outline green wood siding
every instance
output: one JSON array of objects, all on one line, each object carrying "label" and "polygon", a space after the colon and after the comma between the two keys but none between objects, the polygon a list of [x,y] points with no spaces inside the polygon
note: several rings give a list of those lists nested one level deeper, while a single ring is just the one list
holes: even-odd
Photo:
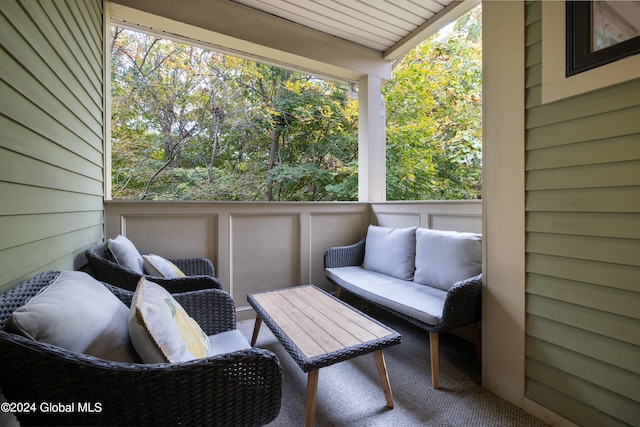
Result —
[{"label": "green wood siding", "polygon": [[530,2],[526,9],[526,260],[526,396],[579,425],[598,425],[609,426],[636,425],[640,419],[640,256],[640,79],[548,104],[541,104],[542,62],[542,15],[540,2]]},{"label": "green wood siding", "polygon": [[99,0],[38,1],[32,0],[5,0],[0,3],[0,127],[0,255],[0,291],[40,271],[51,269],[74,269],[82,266],[84,249],[103,238],[104,162],[104,89],[103,1]]}]

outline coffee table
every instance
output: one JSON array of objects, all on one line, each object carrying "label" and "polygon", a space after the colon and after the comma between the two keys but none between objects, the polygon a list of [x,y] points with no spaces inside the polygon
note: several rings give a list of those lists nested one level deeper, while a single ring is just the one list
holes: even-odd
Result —
[{"label": "coffee table", "polygon": [[313,285],[303,285],[276,290],[250,294],[246,297],[257,314],[251,344],[255,345],[261,324],[264,322],[307,376],[307,388],[305,418],[305,427],[313,426],[315,413],[319,369],[354,357],[373,352],[377,369],[388,407],[393,409],[394,403],[382,349],[400,343],[401,338],[400,334]]}]

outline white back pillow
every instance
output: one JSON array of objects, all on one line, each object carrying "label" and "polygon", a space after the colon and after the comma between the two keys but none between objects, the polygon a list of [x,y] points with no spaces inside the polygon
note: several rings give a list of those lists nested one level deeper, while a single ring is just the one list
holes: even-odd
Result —
[{"label": "white back pillow", "polygon": [[382,273],[399,279],[408,280],[412,280],[414,275],[415,265],[415,233],[416,227],[396,228],[383,227],[370,225],[368,229],[365,245],[364,268],[370,270]]},{"label": "white back pillow", "polygon": [[480,234],[462,232],[433,230],[419,227],[416,231],[416,256],[415,261],[416,269],[414,277],[414,282],[436,287],[447,291],[457,282],[480,274],[482,270],[482,238]]},{"label": "white back pillow", "polygon": [[122,235],[118,235],[115,239],[108,239],[107,245],[117,263],[122,266],[134,271],[139,274],[144,274],[144,267],[143,269],[144,262],[141,255],[134,244],[129,239]]},{"label": "white back pillow", "polygon": [[98,281],[86,273],[77,271],[64,271],[50,285],[42,290],[24,305],[16,309],[8,320],[6,329],[37,341],[52,344],[72,351],[95,356],[106,360],[136,363],[139,359],[129,338],[128,325],[129,310],[126,305]]}]

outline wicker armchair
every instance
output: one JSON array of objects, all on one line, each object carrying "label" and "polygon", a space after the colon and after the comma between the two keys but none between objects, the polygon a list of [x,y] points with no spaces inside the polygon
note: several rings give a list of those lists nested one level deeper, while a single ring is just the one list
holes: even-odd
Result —
[{"label": "wicker armchair", "polygon": [[[206,425],[243,426],[267,424],[278,415],[281,403],[282,383],[282,370],[277,357],[270,351],[253,348],[181,363],[147,364],[113,362],[59,348],[4,331],[7,319],[16,308],[24,304],[55,279],[61,272],[46,272],[33,277],[0,296],[0,387],[7,401],[36,405],[23,407],[16,415],[22,425],[171,425],[202,426]],[[230,296],[221,290],[209,289],[172,295],[198,323],[208,335],[235,328],[235,309]],[[103,284],[128,305],[134,293],[110,285]],[[50,404],[65,404],[68,411],[46,412]]]},{"label": "wicker armchair", "polygon": [[170,259],[187,277],[173,278],[166,278],[148,275],[142,275],[118,264],[104,252],[104,244],[97,244],[86,250],[85,254],[91,268],[91,274],[100,281],[117,285],[121,288],[134,291],[141,277],[145,277],[162,286],[171,293],[207,289],[222,289],[220,282],[215,276],[215,270],[211,261],[205,258]]},{"label": "wicker armchair", "polygon": [[[370,300],[361,294],[357,296],[429,332],[432,381],[434,389],[439,388],[439,334],[463,326],[468,326],[474,339],[476,354],[480,359],[481,351],[480,338],[477,323],[481,318],[482,278],[482,274],[460,282],[451,288],[447,293],[441,318],[438,324],[434,325],[426,323],[393,309]],[[355,266],[363,265],[365,254],[366,237],[355,244],[330,248],[324,254],[324,268],[331,268]],[[336,297],[340,297],[341,287],[329,277],[326,278],[337,287]]]}]

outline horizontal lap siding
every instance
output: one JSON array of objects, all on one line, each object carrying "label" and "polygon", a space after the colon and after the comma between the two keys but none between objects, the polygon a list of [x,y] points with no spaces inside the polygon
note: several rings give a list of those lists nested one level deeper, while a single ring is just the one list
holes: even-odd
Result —
[{"label": "horizontal lap siding", "polygon": [[75,269],[82,263],[84,249],[103,238],[104,163],[103,36],[103,18],[102,1],[69,0],[65,1],[8,0],[0,2],[0,127],[0,194],[0,291],[37,272],[48,269]]},{"label": "horizontal lap siding", "polygon": [[549,104],[541,105],[542,57],[541,3],[534,2],[527,4],[526,81],[526,228],[527,236],[526,335],[526,396],[579,425],[636,425],[640,417],[640,240],[640,81],[636,80]]}]

